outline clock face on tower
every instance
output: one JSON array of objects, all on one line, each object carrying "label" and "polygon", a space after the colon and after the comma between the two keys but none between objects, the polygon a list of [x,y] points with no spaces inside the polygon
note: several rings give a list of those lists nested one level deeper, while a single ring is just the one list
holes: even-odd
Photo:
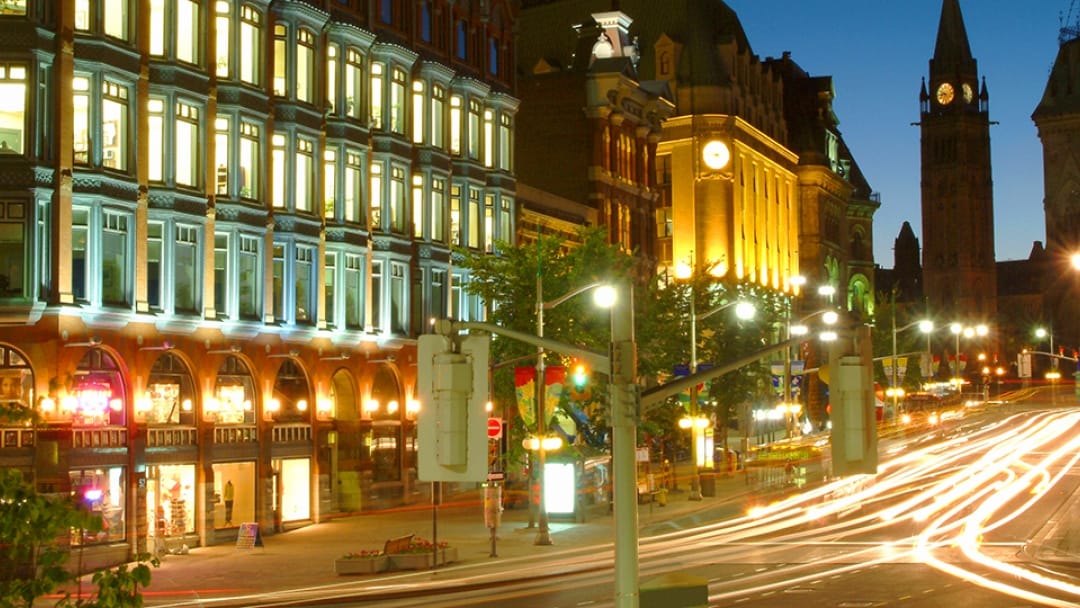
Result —
[{"label": "clock face on tower", "polygon": [[942,83],[937,90],[936,97],[939,104],[944,105],[950,104],[954,98],[954,89],[950,83]]},{"label": "clock face on tower", "polygon": [[963,98],[965,103],[971,103],[973,99],[973,89],[970,84],[964,83],[962,86],[962,90]]}]

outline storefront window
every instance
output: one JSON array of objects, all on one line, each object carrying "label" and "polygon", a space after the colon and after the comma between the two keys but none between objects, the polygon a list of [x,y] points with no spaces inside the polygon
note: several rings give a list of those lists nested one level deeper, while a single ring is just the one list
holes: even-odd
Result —
[{"label": "storefront window", "polygon": [[150,536],[161,537],[178,536],[195,533],[196,480],[195,475],[196,468],[194,464],[155,465],[147,468],[147,490],[146,495],[147,521],[154,523],[148,528]]},{"label": "storefront window", "polygon": [[115,361],[107,352],[97,348],[93,348],[87,352],[77,367],[72,392],[63,409],[71,411],[73,425],[82,427],[123,426],[126,422],[125,394],[123,382]]},{"label": "storefront window", "polygon": [[70,471],[70,477],[72,492],[82,507],[101,520],[101,530],[96,532],[89,530],[73,530],[71,542],[77,546],[125,540],[125,491],[126,485],[123,467],[103,467],[98,468],[74,470]]},{"label": "storefront window", "polygon": [[274,414],[274,421],[279,422],[304,422],[310,420],[310,411],[311,405],[308,399],[308,385],[306,376],[296,362],[291,359],[285,359],[277,375],[274,387],[274,397],[277,401],[278,410]]},{"label": "storefront window", "polygon": [[255,421],[254,402],[255,392],[250,372],[242,360],[230,355],[223,363],[219,371],[214,395],[205,406],[205,413],[207,418],[221,424],[253,425]]},{"label": "storefront window", "polygon": [[310,459],[306,458],[276,460],[273,464],[273,468],[280,477],[280,492],[278,508],[283,522],[303,520],[309,519],[311,515],[311,472]]},{"label": "storefront window", "polygon": [[214,528],[236,527],[243,522],[255,522],[255,463],[251,461],[236,462],[218,463],[213,465],[212,523]]},{"label": "storefront window", "polygon": [[155,362],[148,381],[145,398],[145,410],[137,414],[146,423],[152,425],[177,425],[194,426],[194,387],[189,371],[180,359],[171,353],[165,353]]}]

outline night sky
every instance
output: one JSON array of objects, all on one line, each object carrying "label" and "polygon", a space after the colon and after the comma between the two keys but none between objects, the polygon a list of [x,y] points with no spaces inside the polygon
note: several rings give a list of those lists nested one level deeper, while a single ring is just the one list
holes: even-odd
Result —
[{"label": "night sky", "polygon": [[[874,217],[874,254],[876,263],[890,269],[893,265],[892,246],[903,222],[908,220],[921,241],[919,128],[910,124],[920,119],[918,96],[922,79],[928,75],[942,4],[941,0],[725,0],[738,14],[754,53],[762,59],[790,51],[794,60],[812,76],[832,75],[836,94],[834,106],[842,134],[873,190],[880,193],[882,205]],[[1080,0],[961,0],[960,4],[973,55],[989,92],[991,129],[992,174],[994,182],[995,246],[997,260],[1027,259],[1034,241],[1044,241],[1042,150],[1031,115],[1041,98],[1058,49],[1058,35],[1063,17],[1075,26],[1080,12]]]}]

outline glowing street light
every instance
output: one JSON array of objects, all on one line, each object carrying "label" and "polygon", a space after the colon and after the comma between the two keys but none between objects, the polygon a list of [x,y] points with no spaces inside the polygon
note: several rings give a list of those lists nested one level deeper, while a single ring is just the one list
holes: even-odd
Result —
[{"label": "glowing street light", "polygon": [[[537,418],[536,449],[538,455],[539,525],[535,545],[552,545],[550,534],[546,503],[544,495],[544,472],[546,464],[546,454],[549,450],[557,450],[561,445],[561,438],[557,443],[551,442],[546,430],[545,377],[544,348],[537,346],[536,378],[536,398]],[[537,290],[536,295],[537,337],[544,338],[544,311],[552,309],[573,297],[589,290],[594,290],[594,301],[598,306],[610,308],[615,300],[615,289],[604,282],[596,282],[585,285],[551,301],[545,302],[543,298],[542,276],[538,271],[536,280]]]}]

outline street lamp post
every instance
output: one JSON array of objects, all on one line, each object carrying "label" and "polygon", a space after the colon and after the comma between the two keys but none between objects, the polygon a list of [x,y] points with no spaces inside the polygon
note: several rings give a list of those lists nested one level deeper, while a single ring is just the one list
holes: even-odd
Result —
[{"label": "street lamp post", "polygon": [[929,350],[929,336],[934,328],[933,322],[925,319],[911,322],[899,328],[896,327],[895,309],[894,307],[892,317],[892,352],[890,382],[891,395],[893,399],[893,420],[894,424],[898,413],[898,402],[899,398],[902,393],[898,388],[897,334],[912,327],[917,326],[928,336],[928,352]]},{"label": "street lamp post", "polygon": [[1056,368],[1058,367],[1058,361],[1056,356],[1054,356],[1054,346],[1052,328],[1050,330],[1040,327],[1035,330],[1035,334],[1037,338],[1042,339],[1049,338],[1049,350],[1051,362],[1051,367]]},{"label": "street lamp post", "polygon": [[[535,541],[535,545],[552,545],[550,533],[546,504],[544,479],[547,447],[551,444],[545,444],[547,429],[545,398],[545,373],[544,350],[542,346],[537,346],[536,379],[537,435],[539,439],[536,450],[538,455],[539,528]],[[599,303],[604,297],[610,300],[611,294],[607,293],[611,288],[601,282],[594,282],[574,290],[549,302],[543,300],[542,274],[537,273],[536,288],[537,337],[544,338],[544,311],[555,307],[573,297],[588,290],[599,288],[596,297]]]},{"label": "street lamp post", "polygon": [[[742,319],[748,319],[754,317],[755,309],[751,303],[739,300],[729,302],[713,309],[699,316],[695,311],[694,296],[691,292],[690,305],[691,329],[691,349],[690,374],[697,373],[697,322],[702,321],[711,316],[734,306],[738,317]],[[690,398],[689,417],[693,422],[690,427],[691,431],[691,461],[692,465],[691,484],[689,500],[702,500],[700,484],[696,429],[698,391],[696,382],[690,389]]]},{"label": "street lamp post", "polygon": [[965,338],[969,339],[977,336],[982,337],[987,335],[989,331],[988,327],[984,324],[980,324],[973,327],[966,327],[957,321],[950,324],[950,331],[955,335],[955,349],[954,356],[955,360],[954,373],[953,378],[959,392],[961,379],[959,365],[960,347],[960,337],[962,333]]}]

